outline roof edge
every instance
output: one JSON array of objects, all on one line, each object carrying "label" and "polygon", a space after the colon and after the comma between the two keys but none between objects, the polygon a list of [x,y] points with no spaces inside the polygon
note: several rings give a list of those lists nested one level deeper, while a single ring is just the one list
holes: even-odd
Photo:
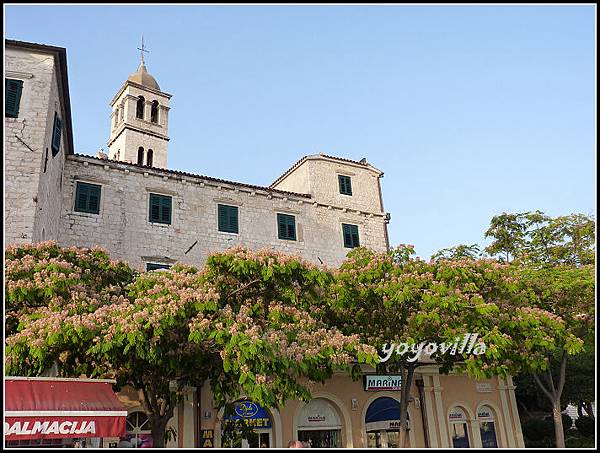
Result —
[{"label": "roof edge", "polygon": [[294,164],[273,182],[269,187],[273,188],[275,186],[285,179],[290,174],[307,160],[317,160],[321,159],[333,161],[337,161],[356,166],[360,166],[375,172],[380,176],[383,176],[383,172],[367,162],[363,162],[329,155],[322,153],[317,154],[309,155],[304,156]]},{"label": "roof edge", "polygon": [[109,159],[103,159],[89,155],[75,154],[71,157],[89,159],[104,164],[108,163],[122,165],[147,170],[182,176],[199,179],[236,186],[276,193],[283,195],[310,199],[312,195],[271,188],[272,187],[261,186],[223,179],[176,170],[154,167],[126,162]]}]

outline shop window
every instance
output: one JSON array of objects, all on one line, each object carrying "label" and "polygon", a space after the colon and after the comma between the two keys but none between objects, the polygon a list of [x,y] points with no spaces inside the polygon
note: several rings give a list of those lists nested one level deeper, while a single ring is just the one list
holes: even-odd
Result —
[{"label": "shop window", "polygon": [[161,195],[151,193],[150,196],[149,219],[150,222],[166,224],[171,224],[172,198],[173,197]]},{"label": "shop window", "polygon": [[295,217],[291,215],[281,214],[277,214],[278,228],[278,235],[279,239],[290,240],[296,241],[296,236]]},{"label": "shop window", "polygon": [[477,413],[477,417],[480,427],[480,435],[483,448],[498,448],[495,421],[492,409],[488,406],[484,405],[479,408]]},{"label": "shop window", "polygon": [[310,448],[341,448],[341,432],[342,424],[335,408],[326,399],[318,398],[309,402],[302,410],[299,418],[298,433],[298,439]]},{"label": "shop window", "polygon": [[357,225],[346,224],[342,224],[343,232],[344,248],[355,248],[360,246],[358,227]]},{"label": "shop window", "polygon": [[470,447],[468,431],[468,420],[464,410],[459,407],[454,407],[450,412],[449,416],[450,430],[450,434],[452,438],[452,444],[454,448],[468,448]]},{"label": "shop window", "polygon": [[117,448],[153,448],[153,441],[150,422],[148,417],[143,411],[137,411],[128,415],[126,421],[126,436],[121,438]]},{"label": "shop window", "polygon": [[352,191],[351,178],[347,176],[342,175],[338,175],[339,187],[340,194],[348,195],[352,196]]},{"label": "shop window", "polygon": [[[374,400],[369,406],[365,418],[365,425],[367,433],[367,448],[399,448],[400,410],[400,402],[390,397],[381,397]],[[407,414],[407,424],[409,419]]]},{"label": "shop window", "polygon": [[222,232],[239,233],[238,214],[238,207],[218,204],[218,230]]},{"label": "shop window", "polygon": [[101,195],[101,186],[99,185],[80,182],[76,182],[76,187],[75,204],[74,211],[95,214],[99,214]]},{"label": "shop window", "polygon": [[5,79],[5,116],[12,118],[17,118],[18,116],[22,91],[23,85],[23,80]]}]

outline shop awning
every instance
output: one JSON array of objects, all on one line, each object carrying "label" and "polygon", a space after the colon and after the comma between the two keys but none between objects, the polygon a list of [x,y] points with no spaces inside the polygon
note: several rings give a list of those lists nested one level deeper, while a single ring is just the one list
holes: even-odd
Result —
[{"label": "shop awning", "polygon": [[112,389],[113,380],[5,377],[5,412],[4,435],[5,441],[50,438],[117,437],[125,436],[127,411],[117,398]]}]

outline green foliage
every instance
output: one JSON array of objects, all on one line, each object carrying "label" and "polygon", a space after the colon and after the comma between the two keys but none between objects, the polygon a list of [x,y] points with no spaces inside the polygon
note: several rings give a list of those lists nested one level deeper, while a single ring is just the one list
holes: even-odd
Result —
[{"label": "green foliage", "polygon": [[[163,431],[187,385],[200,387],[209,379],[217,406],[234,400],[244,393],[263,406],[277,407],[289,399],[309,399],[311,383],[326,381],[336,369],[351,372],[355,363],[377,363],[376,349],[360,343],[358,336],[347,336],[323,323],[323,298],[333,281],[331,272],[307,263],[298,258],[270,251],[255,252],[238,248],[210,256],[203,270],[178,264],[169,271],[135,274],[123,264],[110,262],[105,252],[94,250],[60,249],[54,243],[39,246],[11,248],[7,259],[7,291],[12,301],[37,300],[41,306],[14,309],[21,327],[6,338],[6,373],[16,375],[38,375],[56,363],[62,376],[115,377],[118,387],[128,385],[142,391],[157,439],[173,433]],[[40,293],[49,288],[58,288],[60,295],[53,294],[43,299]],[[72,256],[76,266],[66,259]]]},{"label": "green foliage", "polygon": [[483,253],[482,253],[478,244],[464,245],[466,244],[460,244],[460,245],[443,249],[442,249],[431,256],[431,259],[435,261],[442,259],[463,259],[465,258],[474,260],[482,257]]},{"label": "green foliage", "polygon": [[554,424],[552,420],[547,418],[543,419],[533,418],[522,423],[521,425],[524,438],[526,442],[526,446],[530,446],[528,442],[541,442],[545,441],[548,443],[543,446],[552,446],[554,437]]},{"label": "green foliage", "polygon": [[493,218],[488,229],[485,234],[485,238],[492,238],[493,242],[485,249],[489,254],[494,255],[507,262],[515,259],[523,263],[536,264],[560,264],[576,266],[594,264],[595,258],[595,220],[591,217],[581,214],[574,214],[553,218],[540,211],[511,214],[504,213]]}]

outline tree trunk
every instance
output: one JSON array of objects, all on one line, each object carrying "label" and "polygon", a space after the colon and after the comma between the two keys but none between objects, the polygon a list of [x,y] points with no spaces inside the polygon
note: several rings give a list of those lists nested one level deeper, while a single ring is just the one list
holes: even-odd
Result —
[{"label": "tree trunk", "polygon": [[562,416],[560,404],[560,400],[553,402],[553,416],[555,433],[556,445],[557,448],[565,448],[565,444],[564,433],[563,429]]},{"label": "tree trunk", "polygon": [[167,424],[170,417],[158,417],[150,419],[153,439],[153,447],[158,448],[163,448],[166,446],[166,442],[165,437]]},{"label": "tree trunk", "polygon": [[407,417],[408,399],[410,395],[415,367],[412,365],[407,365],[407,369],[405,374],[403,369],[402,376],[403,380],[401,384],[402,388],[401,392],[400,411],[400,418],[399,441],[399,448],[404,448],[407,436]]}]

